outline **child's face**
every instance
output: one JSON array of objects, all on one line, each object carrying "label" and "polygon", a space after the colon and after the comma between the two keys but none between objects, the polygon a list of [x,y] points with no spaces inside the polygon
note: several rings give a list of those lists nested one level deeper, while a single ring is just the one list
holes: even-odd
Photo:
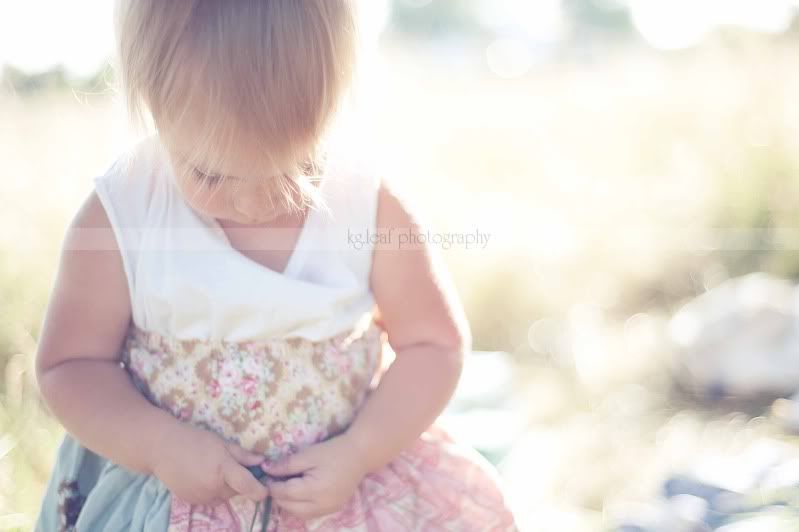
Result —
[{"label": "child's face", "polygon": [[234,153],[226,154],[224,167],[206,168],[200,163],[188,160],[185,155],[191,142],[191,135],[188,131],[179,135],[162,131],[162,137],[169,153],[177,183],[187,203],[196,210],[208,216],[240,224],[248,225],[266,223],[287,212],[281,209],[279,201],[270,201],[268,182],[277,172],[265,172],[259,175],[253,173],[252,168],[274,168],[260,158],[255,149],[241,145],[237,145]]}]

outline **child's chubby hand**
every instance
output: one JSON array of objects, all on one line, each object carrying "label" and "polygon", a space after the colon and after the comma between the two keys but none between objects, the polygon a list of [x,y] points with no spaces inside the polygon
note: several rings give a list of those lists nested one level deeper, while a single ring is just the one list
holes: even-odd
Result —
[{"label": "child's chubby hand", "polygon": [[[342,509],[353,495],[364,476],[368,473],[357,451],[357,447],[352,444],[346,432],[332,438],[309,446],[276,462],[263,462],[262,467],[270,476],[266,482],[275,504],[301,519],[306,520],[330,514]],[[293,476],[287,479],[271,478]]]},{"label": "child's chubby hand", "polygon": [[153,473],[174,495],[191,504],[214,505],[220,504],[234,496],[240,494],[254,501],[264,500],[269,494],[268,488],[246,468],[263,462],[264,456],[250,452],[233,442],[227,441],[215,433],[182,422],[166,435],[157,456],[153,461]]}]

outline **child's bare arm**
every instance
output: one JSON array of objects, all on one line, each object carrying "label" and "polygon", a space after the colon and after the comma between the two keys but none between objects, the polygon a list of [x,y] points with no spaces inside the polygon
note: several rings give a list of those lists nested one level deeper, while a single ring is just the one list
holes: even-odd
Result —
[{"label": "child's bare arm", "polygon": [[418,235],[424,231],[398,197],[384,184],[380,189],[377,222],[379,232],[394,228],[388,239],[376,246],[370,282],[389,342],[396,355],[395,360],[383,375],[377,388],[372,392],[347,432],[354,444],[361,448],[369,472],[380,468],[413,442],[442,412],[453,394],[461,373],[463,356],[471,347],[471,333],[461,305],[447,271],[433,259],[434,255],[426,245],[408,244],[399,250],[399,233]]},{"label": "child's bare arm", "polygon": [[[151,474],[155,454],[161,446],[161,438],[179,422],[167,412],[149,403],[133,385],[124,369],[119,364],[119,354],[131,317],[129,292],[121,258],[106,214],[96,194],[92,191],[68,228],[57,273],[40,335],[36,359],[36,374],[41,393],[47,405],[62,425],[86,447],[132,470]],[[91,249],[101,242],[105,249]]]}]

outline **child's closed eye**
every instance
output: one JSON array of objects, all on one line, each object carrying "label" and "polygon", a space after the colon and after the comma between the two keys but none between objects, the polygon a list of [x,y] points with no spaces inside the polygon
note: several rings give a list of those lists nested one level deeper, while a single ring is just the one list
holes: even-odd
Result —
[{"label": "child's closed eye", "polygon": [[192,172],[195,178],[200,182],[208,186],[209,187],[213,187],[221,183],[224,178],[224,176],[216,174],[208,174],[196,168],[192,168]]}]

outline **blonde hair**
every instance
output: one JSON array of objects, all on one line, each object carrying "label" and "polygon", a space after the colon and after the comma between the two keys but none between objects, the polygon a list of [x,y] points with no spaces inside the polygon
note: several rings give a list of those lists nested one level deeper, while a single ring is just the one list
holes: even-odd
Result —
[{"label": "blonde hair", "polygon": [[223,154],[243,139],[254,143],[281,173],[269,182],[288,208],[297,207],[290,190],[299,189],[304,204],[319,204],[318,189],[307,179],[319,174],[325,163],[325,136],[355,75],[357,48],[357,23],[354,0],[116,0],[115,17],[119,79],[131,121],[138,127],[161,129],[180,125],[186,117],[204,110],[197,141],[188,156],[215,167],[223,161],[208,158],[211,147]]}]

